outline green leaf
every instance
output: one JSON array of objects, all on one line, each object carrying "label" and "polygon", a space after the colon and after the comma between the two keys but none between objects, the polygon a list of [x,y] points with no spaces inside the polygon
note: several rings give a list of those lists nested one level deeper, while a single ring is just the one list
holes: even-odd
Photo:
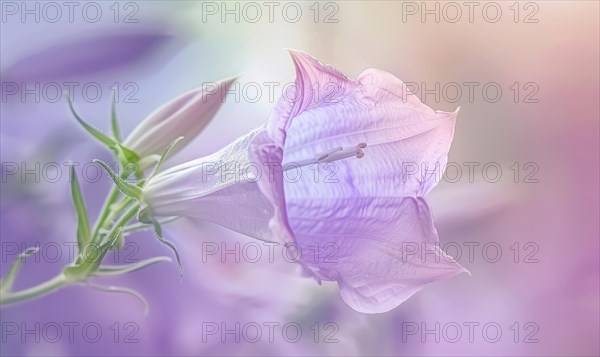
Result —
[{"label": "green leaf", "polygon": [[96,159],[92,161],[99,164],[100,164],[109,174],[119,190],[124,194],[129,197],[139,200],[142,198],[143,192],[141,188],[128,182],[123,179],[112,170],[107,164],[100,160]]},{"label": "green leaf", "polygon": [[99,266],[98,270],[91,275],[96,276],[115,276],[124,274],[142,269],[154,264],[162,262],[170,262],[173,260],[171,258],[162,256],[164,257],[157,257],[151,258],[135,263],[130,264],[109,266],[105,265],[103,266]]},{"label": "green leaf", "polygon": [[78,181],[75,171],[74,167],[75,166],[71,165],[70,174],[71,172],[71,192],[72,198],[76,211],[78,220],[77,237],[79,252],[81,252],[87,244],[91,241],[90,228],[87,211],[85,205]]},{"label": "green leaf", "polygon": [[116,141],[90,125],[83,121],[75,111],[71,100],[67,93],[65,93],[68,102],[69,108],[71,112],[82,127],[90,134],[98,140],[103,143],[110,148],[113,148],[117,143]]},{"label": "green leaf", "polygon": [[164,161],[168,156],[169,153],[176,144],[184,138],[183,136],[180,136],[170,143],[163,153],[158,162],[155,166],[150,176],[148,177],[152,178],[159,170]]},{"label": "green leaf", "polygon": [[119,126],[117,117],[116,112],[116,91],[113,87],[112,97],[111,114],[111,126],[112,132],[114,139],[118,142],[122,142]]},{"label": "green leaf", "polygon": [[17,257],[13,263],[8,273],[4,278],[0,280],[0,293],[9,292],[20,269],[27,256],[31,255],[36,253],[39,249],[38,247],[32,247],[26,249],[21,253]]}]

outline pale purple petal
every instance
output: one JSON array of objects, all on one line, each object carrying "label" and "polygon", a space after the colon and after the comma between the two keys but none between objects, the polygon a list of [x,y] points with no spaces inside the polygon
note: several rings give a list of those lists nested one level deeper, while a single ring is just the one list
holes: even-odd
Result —
[{"label": "pale purple petal", "polygon": [[257,185],[263,194],[269,201],[273,208],[273,213],[269,223],[269,228],[277,241],[286,243],[294,241],[293,233],[288,223],[285,200],[284,189],[284,175],[282,162],[284,154],[282,148],[278,145],[274,143],[268,135],[267,131],[263,131],[253,142],[250,148],[250,156],[253,163],[258,165],[266,175],[257,181]]},{"label": "pale purple petal", "polygon": [[[156,216],[183,216],[200,219],[218,224],[235,231],[264,241],[274,241],[278,239],[269,227],[275,208],[268,196],[264,194],[258,183],[269,178],[264,177],[258,180],[240,176],[240,168],[245,167],[251,162],[249,146],[265,131],[259,128],[243,136],[215,154],[176,166],[162,172],[150,180],[144,189],[144,199],[151,213]],[[249,173],[257,171],[248,170]]]},{"label": "pale purple petal", "polygon": [[231,78],[216,83],[204,86],[183,94],[160,107],[140,123],[124,141],[125,146],[143,157],[155,154],[160,155],[170,143],[178,137],[183,136],[182,140],[172,149],[172,154],[183,148],[191,141],[209,124],[216,114],[224,101],[226,90],[235,82],[235,78]]},{"label": "pale purple petal", "polygon": [[[451,259],[437,259],[445,255],[436,246],[438,240],[429,209],[422,197],[436,185],[446,162],[454,131],[456,113],[436,112],[420,102],[400,80],[385,72],[374,70],[364,71],[356,82],[348,80],[335,82],[340,78],[331,68],[302,53],[293,52],[298,74],[295,90],[300,93],[322,87],[322,83],[339,83],[339,94],[330,103],[328,98],[311,98],[315,103],[288,108],[292,118],[279,119],[278,128],[285,128],[284,163],[291,164],[319,156],[338,146],[352,146],[367,142],[363,158],[350,158],[329,164],[324,173],[334,173],[325,178],[323,172],[316,178],[313,167],[302,167],[292,176],[301,175],[298,180],[287,180],[284,185],[289,222],[297,242],[304,249],[318,247],[321,254],[325,253],[325,245],[332,242],[340,256],[338,262],[304,262],[318,279],[337,281],[346,302],[358,311],[373,313],[386,311],[400,304],[426,284],[466,271]],[[427,245],[433,254],[406,259],[402,255],[402,246],[408,244]],[[279,103],[279,111],[285,112],[285,104]]]},{"label": "pale purple petal", "polygon": [[[303,251],[304,262],[319,278],[338,282],[342,297],[351,307],[360,312],[375,313],[385,312],[399,305],[429,283],[467,271],[439,249],[437,232],[434,226],[430,210],[423,198],[385,197],[342,199],[318,199],[288,201],[288,217],[297,242]],[[315,251],[319,254],[316,260]]]},{"label": "pale purple petal", "polygon": [[[287,91],[277,103],[269,117],[269,134],[278,146],[283,146],[287,136],[286,132],[297,114],[312,108],[321,106],[325,103],[335,103],[349,93],[355,87],[355,83],[347,78],[344,74],[332,66],[319,63],[316,59],[302,52],[289,50],[296,69],[296,77],[295,86],[287,87]],[[315,87],[305,85],[309,84]]]},{"label": "pale purple petal", "polygon": [[[305,195],[309,192],[314,196],[338,196],[347,197],[355,195],[423,196],[435,186],[447,161],[447,154],[453,137],[456,113],[436,112],[420,102],[416,96],[412,95],[401,81],[388,73],[376,70],[367,70],[351,86],[355,89],[347,94],[336,98],[334,102],[329,103],[327,98],[319,98],[319,105],[296,114],[287,130],[284,163],[291,163],[315,156],[339,146],[352,146],[362,142],[367,143],[364,159],[350,159],[333,163],[338,170],[335,177],[352,185],[308,185],[294,185],[286,195]],[[295,61],[303,64],[300,70],[311,72],[318,71],[329,73],[330,69],[305,54],[294,53]],[[303,74],[297,77],[297,87],[314,88],[316,83],[301,81],[315,76]],[[319,79],[331,83],[330,79]]]}]

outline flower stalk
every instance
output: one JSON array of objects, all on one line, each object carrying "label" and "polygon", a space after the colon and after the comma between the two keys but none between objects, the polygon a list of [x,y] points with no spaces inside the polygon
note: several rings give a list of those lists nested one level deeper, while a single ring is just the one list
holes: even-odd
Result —
[{"label": "flower stalk", "polygon": [[[18,291],[11,291],[10,288],[17,272],[13,268],[6,278],[2,280],[0,287],[0,306],[7,305],[30,300],[47,295],[67,286],[86,282],[93,276],[103,276],[99,265],[106,254],[122,236],[122,230],[135,216],[140,208],[137,204],[128,209],[129,205],[121,205],[116,211],[113,204],[105,204],[97,220],[96,227],[107,226],[113,226],[109,234],[104,238],[101,229],[95,229],[90,241],[84,246],[80,246],[79,256],[74,264],[66,267],[61,273],[50,279],[35,286]],[[15,260],[14,265],[20,265],[25,259],[25,252]],[[164,261],[171,261],[166,257],[153,258],[152,264]],[[96,247],[96,252],[90,253],[84,258],[86,248]],[[120,196],[111,194],[107,202],[114,200]],[[114,217],[121,215],[117,222],[113,224]],[[115,191],[113,186],[111,193]],[[101,220],[105,221],[100,224]],[[101,251],[105,247],[105,251]]]},{"label": "flower stalk", "polygon": [[[96,160],[110,175],[114,182],[91,230],[84,198],[73,165],[70,174],[72,199],[78,219],[77,240],[79,252],[74,262],[63,268],[61,272],[52,278],[32,287],[13,292],[12,286],[26,257],[37,252],[36,248],[29,248],[19,255],[6,276],[0,280],[0,307],[31,300],[45,296],[70,285],[85,284],[99,291],[125,293],[134,297],[143,304],[145,314],[148,309],[146,299],[139,293],[129,288],[99,285],[92,282],[92,278],[99,278],[115,276],[139,270],[160,262],[171,262],[169,257],[155,257],[132,264],[120,265],[102,265],[102,260],[111,249],[121,249],[126,234],[141,227],[154,226],[158,233],[159,240],[174,250],[174,246],[160,236],[160,224],[157,220],[151,226],[146,223],[132,223],[140,211],[141,188],[144,184],[143,172],[135,168],[139,157],[132,151],[122,146],[114,102],[111,111],[111,126],[114,139],[109,137],[83,121],[75,111],[69,99],[69,109],[86,131],[112,150],[122,169],[120,174],[115,173],[103,162]],[[166,150],[163,156],[157,156],[154,174],[170,150],[181,138],[177,138]],[[136,185],[125,181],[133,172],[141,179]],[[179,255],[175,250],[175,254],[179,262]],[[171,221],[162,221],[163,224]]]},{"label": "flower stalk", "polygon": [[32,299],[46,295],[55,291],[67,284],[67,280],[64,274],[61,273],[49,280],[33,287],[16,292],[12,292],[0,291],[0,306],[3,306]]}]

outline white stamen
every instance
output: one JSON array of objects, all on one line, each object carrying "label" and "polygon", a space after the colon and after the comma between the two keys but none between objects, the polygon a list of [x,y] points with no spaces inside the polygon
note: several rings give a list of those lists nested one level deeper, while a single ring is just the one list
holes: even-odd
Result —
[{"label": "white stamen", "polygon": [[316,159],[312,159],[302,160],[297,162],[291,163],[286,164],[287,169],[296,168],[313,164],[327,162],[331,162],[348,158],[355,157],[359,159],[364,157],[364,152],[362,149],[366,148],[367,144],[365,143],[360,143],[356,145],[344,147],[340,146],[318,155]]},{"label": "white stamen", "polygon": [[355,156],[356,157],[362,153],[362,149],[357,146],[351,147],[345,147],[338,151],[321,156],[316,162],[331,162],[348,158]]},{"label": "white stamen", "polygon": [[328,152],[324,153],[317,157],[316,161],[318,162],[321,161],[325,160],[327,157],[337,152],[342,151],[343,151],[343,147],[341,146],[339,146],[333,149]]}]

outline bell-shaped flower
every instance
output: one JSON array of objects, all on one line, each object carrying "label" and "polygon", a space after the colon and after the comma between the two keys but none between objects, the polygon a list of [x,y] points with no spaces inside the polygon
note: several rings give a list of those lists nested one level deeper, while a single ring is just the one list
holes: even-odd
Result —
[{"label": "bell-shaped flower", "polygon": [[183,139],[173,148],[173,152],[182,148],[193,139],[208,125],[219,109],[225,98],[226,93],[231,84],[235,82],[235,77],[216,83],[211,83],[183,94],[158,108],[141,122],[124,141],[123,145],[134,152],[142,159],[157,155],[161,155],[170,143],[182,135]]},{"label": "bell-shaped flower", "polygon": [[431,212],[423,196],[434,187],[446,163],[454,131],[456,113],[434,111],[409,92],[405,85],[391,74],[377,70],[366,70],[354,82],[331,66],[322,64],[307,54],[291,52],[296,69],[296,84],[279,101],[265,125],[252,131],[216,153],[163,171],[149,180],[143,190],[143,199],[148,213],[155,216],[185,216],[213,222],[254,238],[295,245],[305,271],[317,279],[337,282],[344,300],[355,310],[371,313],[384,312],[396,307],[427,284],[467,271],[439,248]]}]

